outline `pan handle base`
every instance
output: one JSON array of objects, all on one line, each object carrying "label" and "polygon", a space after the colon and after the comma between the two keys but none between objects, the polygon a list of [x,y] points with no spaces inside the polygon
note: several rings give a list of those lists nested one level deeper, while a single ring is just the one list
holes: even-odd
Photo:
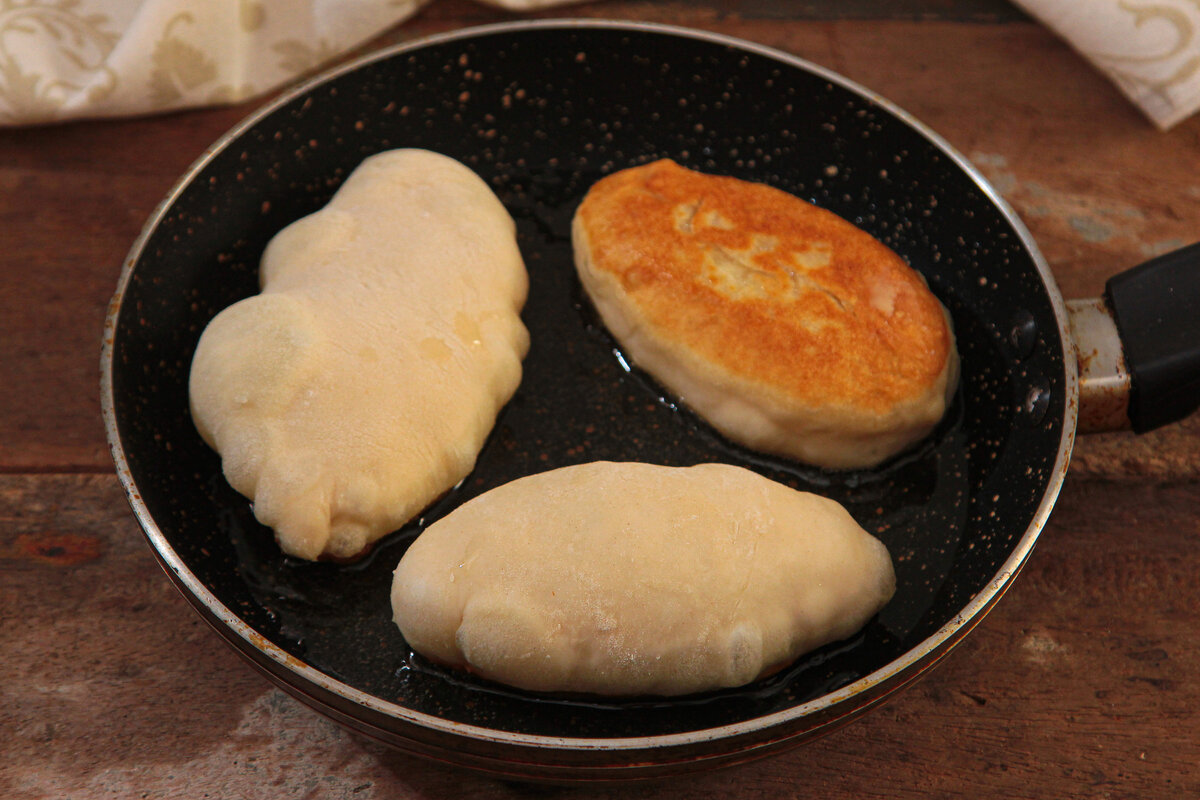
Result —
[{"label": "pan handle base", "polygon": [[1123,349],[1114,318],[1104,298],[1066,301],[1070,327],[1079,365],[1079,399],[1078,432],[1084,433],[1130,429],[1129,405],[1131,389],[1131,378],[1126,366]]}]

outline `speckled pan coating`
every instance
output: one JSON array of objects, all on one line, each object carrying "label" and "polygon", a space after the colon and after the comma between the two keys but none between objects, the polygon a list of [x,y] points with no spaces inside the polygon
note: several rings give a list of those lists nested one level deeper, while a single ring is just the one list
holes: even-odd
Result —
[{"label": "speckled pan coating", "polygon": [[[239,651],[286,689],[336,719],[407,750],[501,774],[558,779],[650,776],[742,760],[821,733],[858,715],[929,667],[996,602],[1028,554],[1058,492],[1074,435],[1075,367],[1065,359],[1061,300],[1024,227],[968,164],[901,111],[831,73],[774,51],[708,34],[639,24],[552,22],[495,26],[400,46],[325,76],[280,99],[239,126],[196,163],[155,214],[131,252],[109,316],[103,362],[105,415],[116,463],[141,524],[167,572],[199,610]],[[532,286],[524,317],[533,338],[521,389],[505,409],[471,477],[358,565],[308,564],[283,557],[244,499],[223,481],[218,458],[197,436],[187,412],[187,371],[200,331],[219,310],[256,290],[257,262],[267,241],[284,225],[320,207],[364,156],[392,147],[425,147],[456,157],[484,176],[516,219]],[[900,582],[895,600],[856,638],[814,652],[783,672],[746,688],[672,701],[535,697],[436,668],[411,654],[389,617],[390,572],[419,529],[470,497],[521,475],[598,458],[681,465],[716,460],[745,464],[792,486],[834,496],[891,548]],[[954,316],[964,380],[949,416],[926,443],[876,470],[834,473],[758,456],[724,442],[624,360],[582,296],[572,265],[568,226],[577,204],[592,183],[607,172],[663,157],[696,169],[770,183],[842,215],[883,240],[922,272]]]}]

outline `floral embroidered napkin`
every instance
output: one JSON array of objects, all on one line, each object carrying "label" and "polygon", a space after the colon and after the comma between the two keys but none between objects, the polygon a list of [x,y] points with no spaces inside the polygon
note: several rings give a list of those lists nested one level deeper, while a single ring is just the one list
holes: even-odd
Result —
[{"label": "floral embroidered napkin", "polygon": [[[80,117],[96,117],[151,113],[186,107],[232,102],[259,95],[309,72],[411,16],[430,0],[0,0],[0,125],[41,123]],[[482,0],[518,12],[574,0]]]},{"label": "floral embroidered napkin", "polygon": [[1200,109],[1200,0],[1014,0],[1017,4],[1063,38],[1107,76],[1159,127],[1165,130]]}]

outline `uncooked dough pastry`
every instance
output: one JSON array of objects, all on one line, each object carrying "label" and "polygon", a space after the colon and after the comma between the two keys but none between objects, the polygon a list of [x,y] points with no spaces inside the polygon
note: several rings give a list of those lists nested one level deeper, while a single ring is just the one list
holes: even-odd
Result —
[{"label": "uncooked dough pastry", "polygon": [[629,358],[728,438],[751,448],[832,469],[875,466],[926,436],[943,416],[957,386],[958,360],[948,315],[917,272],[878,240],[832,213],[766,185],[690,171],[666,159],[608,175],[592,187],[574,216],[573,240],[579,277],[602,319]]},{"label": "uncooked dough pastry", "polygon": [[895,579],[889,552],[835,501],[791,489],[743,468],[716,463],[678,469],[641,463],[593,462],[524,477],[478,496],[427,528],[410,547],[395,571],[391,599],[395,620],[410,647],[432,660],[527,690],[612,695],[674,695],[739,686],[784,667],[804,652],[856,633],[893,596]]},{"label": "uncooked dough pastry", "polygon": [[203,332],[192,364],[189,388],[193,419],[202,437],[221,454],[224,473],[233,488],[252,499],[256,518],[273,529],[284,552],[307,559],[356,557],[378,538],[399,527],[469,473],[500,409],[518,387],[529,336],[519,317],[529,282],[515,239],[515,223],[485,183],[468,168],[448,157],[422,150],[394,150],[369,157],[348,178],[326,207],[288,226],[272,239],[263,256],[260,274],[262,292],[222,310]]}]

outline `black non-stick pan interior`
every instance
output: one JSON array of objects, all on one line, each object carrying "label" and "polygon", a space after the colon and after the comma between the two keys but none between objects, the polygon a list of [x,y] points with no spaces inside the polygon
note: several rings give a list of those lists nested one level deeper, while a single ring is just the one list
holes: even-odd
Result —
[{"label": "black non-stick pan interior", "polygon": [[[186,178],[135,249],[135,263],[123,286],[112,351],[112,410],[131,485],[177,559],[230,611],[268,641],[337,682],[403,708],[448,720],[517,734],[595,738],[672,734],[734,724],[796,707],[883,669],[953,621],[977,594],[995,591],[993,580],[1030,528],[1060,465],[1067,394],[1060,323],[1028,239],[968,166],[896,111],[824,72],[763,50],[708,36],[637,26],[550,24],[490,29],[402,48],[313,85],[241,126]],[[267,241],[286,224],[320,207],[364,156],[393,147],[425,147],[460,159],[487,180],[515,218],[532,285],[524,316],[533,340],[520,390],[503,411],[474,471],[459,487],[356,564],[308,563],[281,557],[269,531],[255,522],[249,502],[225,484],[218,457],[197,436],[187,410],[187,371],[200,332],[217,311],[257,290],[257,263]],[[522,475],[599,458],[685,465],[719,460],[746,465],[786,484],[836,498],[890,547],[900,580],[896,598],[858,636],[807,655],[789,669],[746,688],[668,701],[649,698],[615,701],[529,695],[435,666],[412,654],[391,621],[387,589],[396,563],[420,529],[471,497]],[[921,272],[952,313],[962,360],[962,384],[949,415],[927,442],[878,469],[832,473],[752,453],[724,441],[625,360],[590,308],[575,277],[569,240],[571,214],[592,183],[609,172],[662,157],[699,170],[770,183],[835,212],[883,240]]]}]

